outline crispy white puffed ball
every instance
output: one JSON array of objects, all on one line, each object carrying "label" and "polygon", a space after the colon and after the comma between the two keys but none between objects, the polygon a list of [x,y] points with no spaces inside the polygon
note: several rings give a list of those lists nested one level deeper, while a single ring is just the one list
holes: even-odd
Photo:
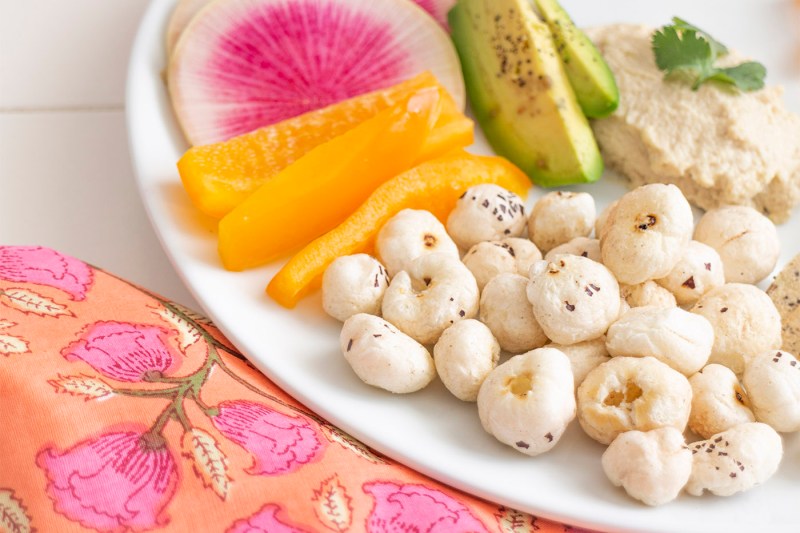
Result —
[{"label": "crispy white puffed ball", "polygon": [[745,362],[742,383],[747,391],[756,420],[768,424],[780,432],[792,432],[800,430],[800,364],[791,353],[779,350],[764,353],[748,358]]},{"label": "crispy white puffed ball", "polygon": [[598,338],[569,345],[563,345],[555,343],[548,344],[547,347],[557,349],[561,351],[569,358],[571,365],[576,389],[578,388],[588,374],[588,373],[601,364],[607,362],[611,357],[608,352],[605,345],[605,337]]},{"label": "crispy white puffed ball", "polygon": [[695,433],[705,439],[729,429],[737,425],[756,421],[750,406],[750,402],[736,375],[727,367],[717,364],[710,364],[688,379],[692,388],[692,404],[688,427]]},{"label": "crispy white puffed ball", "polygon": [[502,349],[508,352],[518,354],[543,346],[548,340],[536,319],[526,294],[528,282],[526,277],[516,274],[507,273],[496,276],[486,285],[481,294],[479,312],[481,321],[486,324],[498,341]]},{"label": "crispy white puffed ball", "polygon": [[467,250],[479,242],[497,240],[510,237],[519,237],[523,233],[527,220],[524,203],[518,195],[494,184],[481,184],[469,188],[458,200],[455,207],[448,217],[446,227],[449,234],[461,249]]},{"label": "crispy white puffed ball", "polygon": [[345,358],[359,378],[367,384],[395,393],[410,393],[424,388],[435,378],[436,372],[433,359],[426,348],[381,318],[373,315],[361,313],[348,318],[344,323],[340,336],[340,346]]},{"label": "crispy white puffed ball", "polygon": [[738,376],[742,373],[744,366],[744,356],[757,354],[780,349],[782,343],[781,318],[771,299],[761,289],[749,284],[728,283],[705,294],[690,311],[704,316],[713,326],[715,338],[709,363],[717,363],[730,367]]},{"label": "crispy white puffed ball", "polygon": [[700,370],[708,361],[714,341],[714,332],[710,323],[702,316],[689,312],[677,307],[665,308],[647,306],[632,308],[611,325],[606,335],[606,347],[610,355],[637,357],[652,356],[686,376],[690,376]]},{"label": "crispy white puffed ball", "polygon": [[725,281],[724,269],[719,254],[711,247],[698,241],[692,240],[685,249],[680,259],[673,269],[666,277],[655,280],[659,285],[672,293],[678,304],[683,305],[693,305],[701,297],[710,290],[724,285]]},{"label": "crispy white puffed ball", "polygon": [[435,253],[418,257],[412,262],[408,270],[399,272],[391,281],[384,295],[382,306],[383,317],[402,331],[423,344],[434,344],[444,330],[456,322],[464,319],[473,318],[478,315],[479,291],[474,276],[460,260],[449,254]]},{"label": "crispy white puffed ball", "polygon": [[471,402],[476,401],[479,388],[486,377],[497,365],[500,353],[500,346],[487,326],[475,319],[468,319],[456,323],[444,331],[434,347],[433,354],[438,375],[445,386],[452,394],[461,400]]},{"label": "crispy white puffed ball", "polygon": [[550,260],[557,255],[564,254],[577,255],[585,257],[597,262],[602,262],[599,240],[586,237],[576,237],[570,241],[552,248],[545,256],[545,260]]},{"label": "crispy white puffed ball", "polygon": [[577,390],[578,408],[578,418],[581,426],[590,437],[603,444],[610,444],[619,434],[633,430],[646,431],[663,427],[673,427],[682,432],[686,425],[689,416],[691,403],[691,388],[685,376],[652,357],[616,357],[590,371]]},{"label": "crispy white puffed ball", "polygon": [[756,283],[762,280],[775,268],[780,252],[780,244],[775,225],[766,217],[750,206],[725,206],[707,211],[700,219],[695,230],[694,239],[710,246],[718,252],[724,266],[725,280],[729,282],[746,283]]},{"label": "crispy white puffed ball", "polygon": [[530,267],[533,263],[542,259],[541,253],[530,240],[519,238],[510,238],[497,241],[483,241],[473,246],[465,255],[462,260],[474,275],[481,291],[492,278],[502,273],[513,273],[527,276]]},{"label": "crispy white puffed ball", "polygon": [[633,285],[668,275],[678,261],[691,238],[693,227],[693,217],[690,205],[679,189],[675,185],[649,184],[634,189],[620,198],[616,207],[610,214],[604,230],[600,237],[603,262],[614,274],[619,282]]},{"label": "crispy white puffed ball", "polygon": [[500,441],[525,454],[533,456],[546,452],[556,445],[569,424],[574,419],[576,407],[573,389],[573,378],[569,361],[565,355],[557,350],[545,347],[515,356],[492,371],[482,384],[478,396],[477,403],[480,420],[485,430]]},{"label": "crispy white puffed ball", "polygon": [[635,430],[623,433],[612,442],[602,455],[602,466],[609,480],[616,486],[621,486],[632,497],[650,506],[658,506],[674,500],[686,484],[692,472],[692,455],[685,443],[682,433],[673,427],[665,427],[644,432]]},{"label": "crispy white puffed ball", "polygon": [[780,435],[767,424],[752,422],[738,425],[726,431],[717,434],[706,440],[689,444],[693,459],[692,473],[686,486],[686,490],[690,495],[701,496],[706,490],[718,496],[727,496],[750,489],[767,481],[777,470],[783,455],[783,447]]},{"label": "crispy white puffed ball", "polygon": [[651,280],[647,281],[634,285],[620,284],[621,295],[626,302],[631,308],[648,306],[652,306],[666,308],[677,307],[677,302],[675,296],[668,290]]},{"label": "crispy white puffed ball", "polygon": [[460,257],[457,246],[447,233],[443,224],[431,213],[425,210],[403,209],[386,222],[376,236],[375,247],[376,254],[392,277],[402,270],[407,270],[413,260],[423,255],[434,253],[444,253],[449,254],[456,258]]},{"label": "crispy white puffed ball", "polygon": [[581,256],[567,255],[555,256],[551,261],[539,261],[531,267],[527,289],[527,295],[537,321],[547,336],[555,342],[563,344],[571,344],[599,337],[604,334],[610,324],[618,318],[620,306],[619,285],[609,270],[601,264]]},{"label": "crispy white puffed ball", "polygon": [[619,202],[619,199],[617,199],[603,209],[596,219],[594,228],[595,232],[595,239],[601,240],[608,227],[608,222],[610,219],[610,215],[617,206]]},{"label": "crispy white puffed ball", "polygon": [[545,253],[557,246],[568,242],[577,237],[587,237],[591,234],[596,213],[594,200],[590,194],[582,192],[553,191],[547,194],[535,203],[528,221],[528,235],[541,251]]},{"label": "crispy white puffed ball", "polygon": [[343,322],[353,315],[360,313],[366,313],[376,315],[380,314],[382,299],[385,291],[389,284],[389,277],[383,266],[374,258],[365,253],[339,257],[332,262],[323,275],[322,284],[322,302],[323,308],[327,314]]}]

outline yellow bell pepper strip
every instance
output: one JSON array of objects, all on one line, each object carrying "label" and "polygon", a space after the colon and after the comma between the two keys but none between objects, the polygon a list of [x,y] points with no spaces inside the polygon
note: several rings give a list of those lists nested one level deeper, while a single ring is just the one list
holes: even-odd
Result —
[{"label": "yellow bell pepper strip", "polygon": [[444,223],[460,196],[470,187],[484,183],[494,183],[526,198],[531,183],[523,172],[504,158],[493,156],[477,156],[458,150],[421,164],[386,182],[375,190],[363,204],[339,226],[313,241],[291,258],[287,264],[276,274],[267,287],[267,294],[282,306],[292,308],[306,294],[319,286],[324,271],[333,260],[341,256],[372,251],[377,233],[390,218],[403,209],[408,208],[429,210]]},{"label": "yellow bell pepper strip", "polygon": [[413,93],[425,88],[438,88],[442,101],[442,108],[433,130],[425,141],[417,162],[435,158],[455,148],[467,146],[473,142],[474,123],[463,114],[449,94],[429,71],[388,88],[368,93],[264,127],[219,143],[192,147],[182,156],[177,165],[182,182],[192,202],[202,212],[218,220],[242,202],[260,186],[283,169],[317,146],[338,136],[395,104],[406,101]]},{"label": "yellow bell pepper strip", "polygon": [[412,166],[441,109],[438,89],[426,88],[412,95],[408,100],[383,111],[340,136],[316,147],[269,180],[220,221],[218,250],[225,269],[240,270],[264,264],[296,248],[304,245],[338,225],[362,203],[377,186]]}]

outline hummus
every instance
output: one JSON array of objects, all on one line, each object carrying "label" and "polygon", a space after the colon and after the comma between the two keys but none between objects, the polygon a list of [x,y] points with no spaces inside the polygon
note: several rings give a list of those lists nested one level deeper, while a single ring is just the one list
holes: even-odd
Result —
[{"label": "hummus", "polygon": [[[587,33],[601,51],[616,77],[620,92],[620,106],[612,116],[593,122],[593,129],[607,165],[629,179],[633,187],[655,182],[676,184],[691,202],[706,210],[727,204],[748,205],[756,208],[776,222],[783,222],[789,217],[792,207],[800,201],[800,117],[787,111],[782,100],[782,87],[770,87],[750,93],[732,91],[714,84],[704,84],[696,92],[683,82],[666,80],[655,63],[650,41],[653,30],[643,26],[619,24],[590,29]],[[735,57],[726,58],[731,61],[740,61]]]}]

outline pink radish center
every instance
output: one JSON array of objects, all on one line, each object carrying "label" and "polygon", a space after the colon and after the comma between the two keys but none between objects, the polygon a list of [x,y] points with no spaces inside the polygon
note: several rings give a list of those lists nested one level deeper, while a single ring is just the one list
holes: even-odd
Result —
[{"label": "pink radish center", "polygon": [[232,26],[221,38],[217,54],[211,57],[207,72],[212,79],[213,99],[234,105],[220,116],[219,126],[227,138],[347,99],[356,95],[390,86],[414,73],[408,71],[410,60],[406,51],[400,48],[393,37],[390,25],[362,13],[353,12],[344,6],[317,0],[307,0],[303,2],[271,4],[255,9],[239,24]]}]

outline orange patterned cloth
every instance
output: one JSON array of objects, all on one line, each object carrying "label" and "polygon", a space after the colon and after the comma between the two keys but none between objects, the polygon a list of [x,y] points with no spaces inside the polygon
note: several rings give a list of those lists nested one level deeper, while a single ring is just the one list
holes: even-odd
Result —
[{"label": "orange patterned cloth", "polygon": [[549,532],[575,530],[463,494],[381,456],[297,403],[250,366],[206,318],[75,259],[44,247],[0,247],[0,530],[14,532],[125,531],[288,532]]}]

